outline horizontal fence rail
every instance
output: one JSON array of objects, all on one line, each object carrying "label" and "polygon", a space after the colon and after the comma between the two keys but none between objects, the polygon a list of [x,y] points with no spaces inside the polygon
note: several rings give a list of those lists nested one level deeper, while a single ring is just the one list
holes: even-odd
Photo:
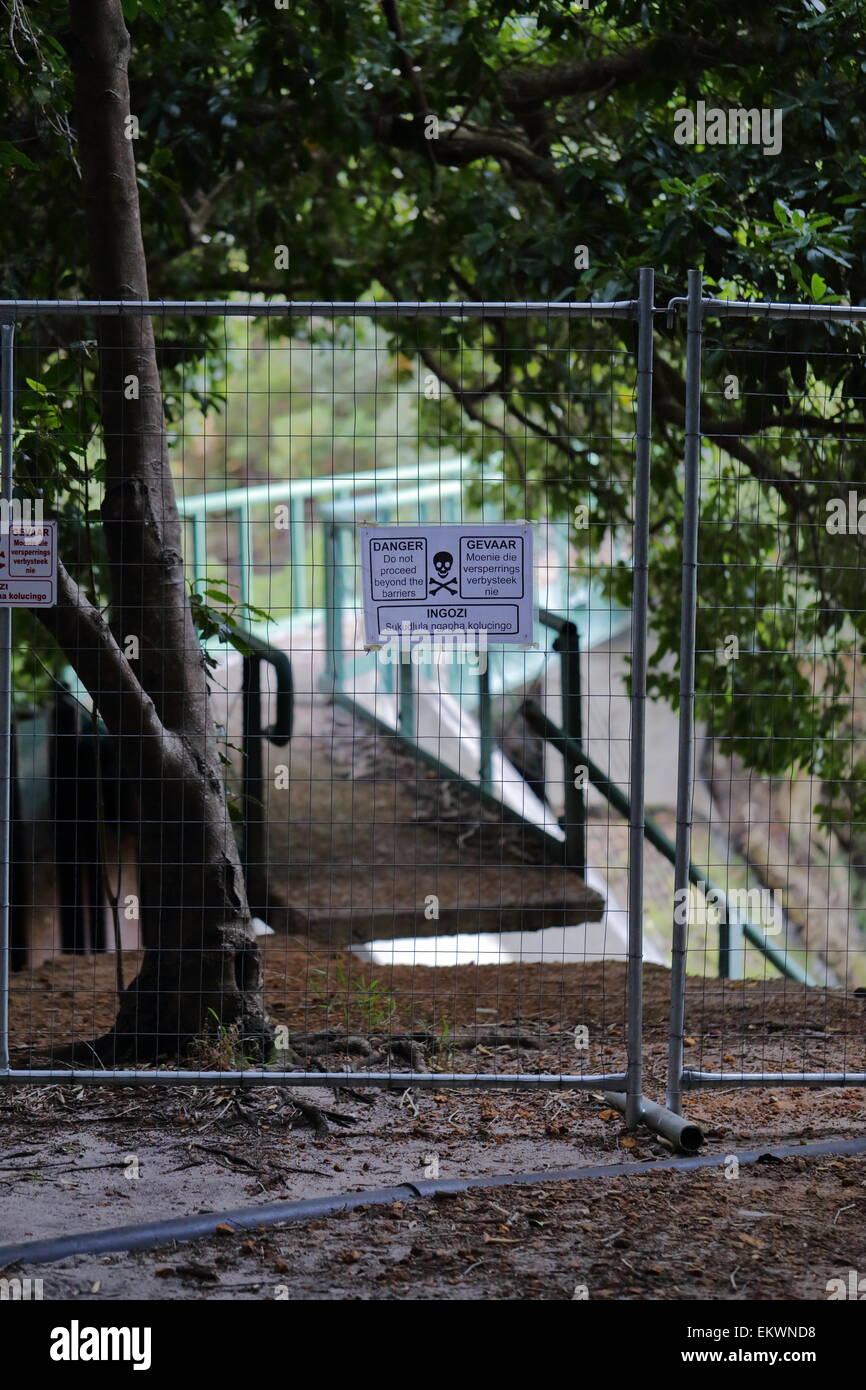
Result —
[{"label": "horizontal fence rail", "polygon": [[630,319],[636,317],[637,301],[578,302],[566,301],[513,302],[507,301],[464,302],[444,301],[171,301],[122,299],[118,300],[66,300],[0,301],[0,318],[11,322],[34,317],[69,316],[153,318],[164,316],[175,317],[270,318],[293,317],[351,318],[358,317],[374,319],[398,317],[435,318],[481,317],[522,319],[539,317],[553,319]]}]

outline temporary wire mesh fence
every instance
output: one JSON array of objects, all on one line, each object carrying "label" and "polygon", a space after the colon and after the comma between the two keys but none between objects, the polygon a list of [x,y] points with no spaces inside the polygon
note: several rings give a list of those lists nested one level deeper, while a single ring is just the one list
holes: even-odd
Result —
[{"label": "temporary wire mesh fence", "polygon": [[[632,1120],[640,1097],[644,713],[653,275],[644,271],[639,298],[615,304],[5,305],[4,373],[5,484],[59,522],[60,604],[15,612],[14,708],[11,877],[0,998],[10,1034],[6,1082],[187,1080],[428,1085],[605,1087],[628,1094]],[[532,648],[504,647],[470,630],[458,644],[397,638],[368,649],[362,632],[358,524],[476,527],[532,519],[538,616]],[[162,470],[163,448],[177,498],[177,522]],[[177,596],[182,582],[191,594],[191,620]],[[243,881],[258,950],[250,949]]]},{"label": "temporary wire mesh fence", "polygon": [[[863,309],[828,305],[752,304],[702,298],[699,273],[692,272],[689,289],[680,754],[669,1104],[679,1111],[683,1089],[743,1085],[864,1084],[866,1077],[862,995],[866,977],[862,836],[864,819],[863,552],[859,457],[864,440]],[[719,979],[705,971],[706,952],[717,931],[721,937]],[[710,831],[699,852],[690,841],[697,819]]]},{"label": "temporary wire mesh fence", "polygon": [[[646,1116],[641,1067],[660,1086],[664,1060],[643,1026],[645,986],[654,1040],[669,1024],[668,1105],[679,1113],[683,1090],[707,1086],[863,1082],[862,786],[861,535],[856,449],[862,442],[862,309],[704,301],[696,273],[688,295],[685,488],[681,591],[662,555],[652,604],[682,609],[679,715],[646,693],[653,274],[644,271],[638,298],[615,304],[3,305],[4,509],[40,503],[59,529],[61,603],[35,612],[39,556],[24,557],[13,676],[0,678],[0,714],[14,700],[15,741],[0,739],[0,792],[10,798],[9,890],[0,876],[0,1079],[328,1084],[583,1087],[627,1094],[627,1121]],[[486,527],[532,519],[537,617],[533,648],[401,636],[369,645],[362,629],[359,525]],[[0,605],[0,655],[8,638],[11,609]],[[177,521],[165,485],[164,448],[177,499]],[[661,484],[675,465],[657,443]],[[670,776],[679,741],[676,807]]]}]

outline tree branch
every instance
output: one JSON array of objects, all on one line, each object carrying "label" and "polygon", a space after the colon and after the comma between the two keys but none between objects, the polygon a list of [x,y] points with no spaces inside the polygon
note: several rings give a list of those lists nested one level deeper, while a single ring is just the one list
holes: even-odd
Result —
[{"label": "tree branch", "polygon": [[[515,112],[565,97],[589,94],[606,87],[621,86],[652,73],[656,76],[691,74],[719,64],[752,66],[756,61],[775,59],[779,54],[779,30],[743,35],[717,43],[690,35],[665,34],[645,45],[620,54],[609,54],[578,62],[516,68],[500,77],[499,86],[505,104]],[[807,37],[788,32],[789,47],[808,47]]]},{"label": "tree branch", "polygon": [[58,562],[58,603],[55,608],[37,610],[39,619],[66,653],[99,710],[110,733],[118,737],[118,747],[123,750],[123,734],[153,739],[157,764],[164,767],[170,753],[180,751],[180,741],[166,729],[158,717],[154,703],[143,688],[105,620],[62,564]]},{"label": "tree branch", "polygon": [[430,153],[438,165],[464,166],[480,159],[490,158],[510,164],[535,181],[561,196],[559,173],[553,165],[516,140],[496,132],[475,130],[442,136],[435,140],[425,140],[419,122],[388,116],[380,116],[374,122],[374,133],[380,143],[396,148],[423,154]]},{"label": "tree branch", "polygon": [[414,71],[414,66],[405,45],[404,33],[397,0],[381,0],[381,7],[396,47],[401,70],[405,79],[411,88],[414,97],[416,110],[423,116],[429,114],[430,108],[418,73]]}]

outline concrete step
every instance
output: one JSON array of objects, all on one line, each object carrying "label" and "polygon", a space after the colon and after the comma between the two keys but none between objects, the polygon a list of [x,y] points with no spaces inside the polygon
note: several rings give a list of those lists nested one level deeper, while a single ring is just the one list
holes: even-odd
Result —
[{"label": "concrete step", "polygon": [[572,871],[557,866],[525,864],[439,866],[378,864],[351,866],[334,864],[317,866],[306,886],[295,868],[290,886],[291,907],[269,911],[268,922],[278,929],[337,947],[408,937],[427,937],[483,933],[530,932],[600,921],[604,911],[604,898]]}]

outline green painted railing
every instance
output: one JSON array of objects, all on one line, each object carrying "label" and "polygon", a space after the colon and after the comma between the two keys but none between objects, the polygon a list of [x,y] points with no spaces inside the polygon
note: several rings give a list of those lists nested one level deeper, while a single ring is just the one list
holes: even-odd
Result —
[{"label": "green painted railing", "polygon": [[[815,984],[808,973],[788,953],[769,942],[761,928],[748,920],[739,920],[725,892],[694,864],[689,863],[689,880],[700,892],[714,894],[719,906],[719,978],[732,978],[732,957],[743,950],[743,941],[747,940],[781,975],[806,985]],[[578,740],[556,726],[533,700],[527,700],[523,707],[528,724],[562,754],[567,769],[581,764],[586,767],[590,782],[626,820],[630,820],[631,808],[628,797],[588,756]],[[645,815],[644,837],[672,866],[676,863],[676,846],[650,816]]]},{"label": "green painted railing", "polygon": [[290,610],[298,615],[316,608],[312,582],[314,565],[313,533],[317,521],[310,513],[310,503],[318,500],[348,498],[380,488],[383,483],[405,481],[407,487],[435,480],[458,481],[472,469],[469,461],[457,455],[412,465],[288,480],[272,480],[259,484],[179,498],[179,511],[189,530],[191,567],[196,579],[206,574],[210,564],[208,552],[208,520],[226,517],[229,522],[229,549],[238,572],[238,600],[242,605],[252,602],[252,581],[255,570],[252,541],[253,511],[286,505],[290,550]]}]

